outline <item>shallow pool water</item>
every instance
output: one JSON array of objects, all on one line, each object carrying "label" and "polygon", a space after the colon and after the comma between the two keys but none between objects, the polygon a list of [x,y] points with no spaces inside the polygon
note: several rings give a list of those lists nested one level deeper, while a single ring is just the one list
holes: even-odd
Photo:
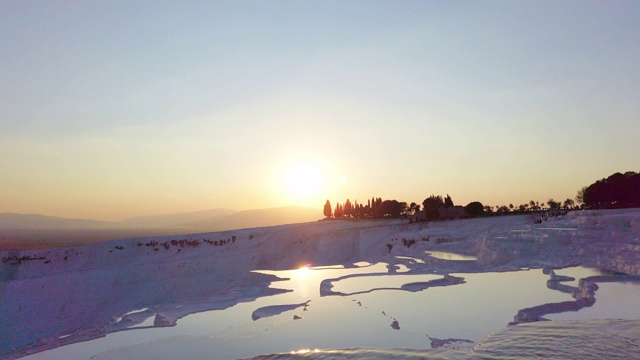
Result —
[{"label": "shallow pool water", "polygon": [[[143,349],[146,355],[157,351],[159,358],[171,358],[173,349],[182,349],[182,356],[197,358],[200,351],[214,351],[218,359],[231,359],[310,348],[333,349],[360,347],[425,349],[431,347],[431,338],[445,339],[454,338],[479,342],[489,334],[504,329],[520,309],[543,304],[574,300],[571,295],[548,287],[549,276],[539,269],[497,273],[459,273],[450,275],[465,280],[455,284],[445,283],[442,275],[397,273],[386,263],[364,264],[354,267],[305,268],[283,271],[259,271],[265,274],[273,274],[282,279],[271,284],[272,288],[291,290],[286,293],[263,297],[219,310],[198,312],[179,319],[175,327],[141,327],[109,334],[105,337],[61,347],[25,357],[29,359],[64,359],[87,358],[104,359],[129,358]],[[548,315],[552,320],[617,318],[638,319],[637,303],[640,298],[640,284],[631,282],[619,283],[599,284],[594,305],[576,312]],[[556,270],[557,275],[574,276],[576,280],[562,283],[576,287],[579,278],[603,274],[598,270],[576,267]],[[421,291],[402,285],[422,283]],[[143,316],[145,308],[129,315]],[[330,291],[321,291],[325,285],[331,283]],[[142,324],[154,324],[147,318]],[[335,295],[335,292],[352,295]]]},{"label": "shallow pool water", "polygon": [[432,251],[427,251],[426,253],[431,256],[439,259],[448,260],[458,261],[461,260],[467,260],[476,261],[478,257],[472,256],[446,252]]}]

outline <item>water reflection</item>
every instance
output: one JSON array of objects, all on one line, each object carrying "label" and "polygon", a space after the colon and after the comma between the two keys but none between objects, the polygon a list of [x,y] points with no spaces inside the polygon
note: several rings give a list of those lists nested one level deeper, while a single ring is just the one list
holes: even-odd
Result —
[{"label": "water reflection", "polygon": [[218,273],[212,272],[174,272],[172,277],[154,276],[138,274],[135,266],[130,266],[130,276],[123,277],[121,271],[90,271],[2,283],[0,310],[1,325],[0,330],[0,357],[18,357],[67,345],[102,338],[109,334],[175,326],[178,320],[190,314],[229,308],[240,302],[251,301],[259,297],[278,294],[287,291],[269,288],[270,283],[278,278],[271,275],[250,273],[229,275],[221,281]]},{"label": "water reflection", "polygon": [[[593,274],[581,278],[576,283],[580,286],[584,287],[590,284],[596,284],[595,298],[597,299],[592,306],[584,308],[577,312],[565,312],[553,314],[549,314],[546,318],[554,321],[597,319],[629,319],[640,320],[640,311],[637,310],[638,299],[640,299],[640,277],[603,271],[598,270]],[[568,269],[564,269],[556,273],[565,273]]]},{"label": "water reflection", "polygon": [[[585,308],[573,314],[582,314],[603,305],[623,307],[637,316],[637,301],[640,297],[640,288],[636,279],[605,275],[593,269],[577,268],[555,269],[553,276],[538,269],[523,271],[495,273],[455,273],[448,277],[443,275],[397,273],[386,263],[366,264],[359,266],[302,267],[294,270],[278,271],[263,270],[236,279],[233,286],[205,300],[201,297],[183,295],[182,300],[159,304],[135,303],[130,299],[121,302],[133,305],[115,313],[114,322],[102,332],[93,337],[79,338],[79,334],[90,333],[96,329],[87,328],[80,333],[69,330],[58,334],[52,347],[73,343],[81,339],[96,340],[71,345],[31,356],[31,359],[95,358],[100,359],[129,358],[138,351],[143,354],[151,348],[167,356],[186,356],[174,349],[189,349],[197,345],[204,353],[216,354],[216,358],[237,358],[272,352],[305,351],[309,349],[358,347],[429,348],[434,339],[478,342],[491,332],[500,330],[522,309],[530,309],[540,305],[575,301],[573,294],[581,290],[580,279],[598,276],[597,302],[590,308]],[[629,286],[628,303],[606,302],[615,296],[607,286]],[[87,301],[73,311],[79,313],[99,308],[99,304]],[[331,283],[329,296],[321,296]],[[611,315],[611,307],[598,310]],[[608,284],[607,280],[628,282]],[[25,354],[13,352],[9,358]],[[445,283],[457,278],[465,281]],[[131,293],[120,292],[124,299]],[[563,313],[549,316],[554,320]]]},{"label": "water reflection", "polygon": [[455,253],[445,252],[431,251],[427,251],[426,254],[438,259],[454,261],[477,261],[477,257],[476,256],[464,255]]},{"label": "water reflection", "polygon": [[302,349],[294,351],[291,351],[290,353],[295,355],[304,354],[314,353],[318,353],[321,351],[318,349],[317,348],[312,350],[313,349],[305,348],[307,349]]},{"label": "water reflection", "polygon": [[338,278],[325,279],[321,285],[321,294],[325,296],[332,295],[349,296],[380,291],[396,290],[401,291],[420,291],[430,287],[453,285],[464,283],[464,279],[450,276],[428,275],[402,275],[388,274],[372,273],[360,275],[349,275]]}]

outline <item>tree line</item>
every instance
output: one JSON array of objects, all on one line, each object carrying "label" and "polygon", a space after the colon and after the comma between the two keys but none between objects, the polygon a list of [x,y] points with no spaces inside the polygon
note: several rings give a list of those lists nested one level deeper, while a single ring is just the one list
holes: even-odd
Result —
[{"label": "tree line", "polygon": [[640,207],[640,174],[632,171],[624,173],[617,172],[590,185],[582,188],[578,191],[576,198],[579,202],[583,203],[585,208],[592,209],[607,209],[636,208]]},{"label": "tree line", "polygon": [[[546,201],[531,201],[518,205],[510,204],[492,206],[483,204],[478,201],[473,201],[465,206],[456,206],[460,212],[464,209],[465,217],[497,216],[513,214],[521,214],[560,210],[633,208],[640,207],[640,173],[630,171],[623,174],[618,172],[580,189],[577,194],[575,200],[568,198],[561,202],[550,198]],[[413,202],[409,203],[395,200],[384,200],[378,196],[368,199],[366,205],[356,200],[352,203],[348,198],[344,203],[337,202],[334,208],[328,199],[324,206],[324,218],[354,219],[411,218],[419,215],[425,220],[437,220],[442,218],[442,209],[456,207],[448,193],[446,196],[436,195],[429,196],[420,203]]]},{"label": "tree line", "polygon": [[383,200],[379,197],[373,197],[367,200],[367,204],[360,203],[356,200],[353,204],[348,198],[342,205],[339,201],[333,209],[329,200],[327,200],[324,206],[324,214],[326,218],[344,218],[365,219],[396,218],[409,215],[414,211],[416,204],[412,203],[408,206],[406,202],[400,202],[396,200]]},{"label": "tree line", "polygon": [[[326,200],[323,211],[325,218],[348,219],[370,219],[419,217],[424,220],[439,220],[442,216],[442,210],[456,207],[450,195],[443,196],[437,195],[431,195],[420,203],[413,202],[409,203],[395,200],[384,200],[378,196],[368,199],[366,205],[357,201],[351,202],[349,198],[343,203],[338,202],[332,207],[330,200]],[[560,209],[572,210],[578,208],[574,200],[568,199],[561,203],[550,198],[546,202],[532,201],[516,206],[512,204],[495,206],[485,205],[478,201],[471,202],[465,206],[456,206],[460,212],[464,211],[464,217],[496,216],[512,214],[520,214]]]}]

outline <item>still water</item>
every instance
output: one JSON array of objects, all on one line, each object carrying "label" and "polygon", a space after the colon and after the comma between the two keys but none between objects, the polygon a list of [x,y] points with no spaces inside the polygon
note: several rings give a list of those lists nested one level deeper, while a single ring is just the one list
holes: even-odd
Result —
[{"label": "still water", "polygon": [[[232,359],[307,349],[390,348],[431,349],[433,339],[458,339],[462,345],[472,346],[481,341],[489,334],[504,330],[521,308],[573,300],[572,295],[546,287],[549,277],[541,269],[498,273],[450,274],[464,280],[459,283],[442,286],[443,276],[430,274],[411,275],[395,271],[387,264],[360,263],[353,267],[304,268],[286,271],[259,271],[263,273],[276,275],[283,280],[271,283],[271,288],[286,289],[290,292],[241,303],[224,309],[191,314],[179,320],[177,326],[157,328],[149,318],[134,329],[112,333],[102,338],[69,345],[25,357],[29,359],[117,359],[146,357],[171,358],[203,358]],[[601,284],[595,295],[596,303],[579,311],[545,316],[551,320],[620,319],[640,319],[637,305],[640,300],[640,285],[636,282],[614,282]],[[576,267],[556,270],[556,274],[574,277],[576,281],[566,281],[566,285],[577,286],[578,279],[603,274],[598,270]],[[416,292],[403,285],[413,283],[435,285]],[[431,256],[455,258],[453,254],[439,253]],[[329,283],[331,291],[321,291],[323,282],[326,290]],[[346,295],[332,295],[335,291]],[[453,356],[443,353],[444,358]]]}]

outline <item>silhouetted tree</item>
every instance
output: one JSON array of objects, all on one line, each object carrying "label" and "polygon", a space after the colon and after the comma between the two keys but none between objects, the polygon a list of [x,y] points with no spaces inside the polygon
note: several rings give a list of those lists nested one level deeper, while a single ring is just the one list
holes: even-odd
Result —
[{"label": "silhouetted tree", "polygon": [[376,217],[381,218],[386,217],[397,218],[401,216],[405,211],[407,207],[406,202],[399,202],[396,200],[384,200],[381,204],[377,209]]},{"label": "silhouetted tree", "polygon": [[420,209],[420,205],[415,203],[416,202],[411,202],[409,206],[409,215],[415,215]]},{"label": "silhouetted tree", "polygon": [[509,213],[509,209],[506,205],[502,205],[500,206],[496,206],[496,214],[499,215],[504,215]]},{"label": "silhouetted tree", "polygon": [[547,204],[551,210],[558,209],[559,209],[561,205],[560,202],[558,202],[554,200],[551,198],[549,198],[547,202]]},{"label": "silhouetted tree", "polygon": [[584,195],[587,189],[587,186],[584,186],[580,189],[579,189],[577,193],[575,198],[576,202],[580,204],[584,204]]},{"label": "silhouetted tree", "polygon": [[484,210],[485,214],[489,215],[493,215],[493,207],[489,205],[488,205],[484,207]]},{"label": "silhouetted tree", "polygon": [[360,217],[371,217],[371,209],[369,204],[365,206],[364,207],[362,210],[362,216]]},{"label": "silhouetted tree", "polygon": [[349,199],[348,198],[345,202],[344,207],[343,216],[348,218],[351,217],[352,213],[352,205]]},{"label": "silhouetted tree", "polygon": [[584,190],[583,199],[584,203],[588,208],[601,209],[627,208],[640,207],[640,174],[630,171],[623,174],[618,172],[613,174],[607,178],[600,180],[589,186]]},{"label": "silhouetted tree", "polygon": [[372,218],[377,219],[378,219],[382,218],[384,214],[384,210],[382,207],[382,205],[378,205],[377,202],[377,198],[375,202],[376,206],[372,209]]},{"label": "silhouetted tree", "polygon": [[564,201],[563,206],[566,209],[571,209],[573,208],[575,204],[574,200],[568,198]]},{"label": "silhouetted tree", "polygon": [[343,216],[342,207],[339,202],[338,204],[337,202],[334,212],[334,217],[337,218],[341,218]]},{"label": "silhouetted tree", "polygon": [[447,208],[455,206],[450,196],[447,194],[444,200],[444,207]]},{"label": "silhouetted tree", "polygon": [[332,216],[332,208],[329,200],[327,200],[324,206],[324,216],[327,218],[331,218]]},{"label": "silhouetted tree", "polygon": [[438,208],[443,207],[444,203],[442,196],[438,195],[439,196],[432,195],[425,199],[422,204],[425,212],[426,220],[435,220],[439,218]]},{"label": "silhouetted tree", "polygon": [[477,201],[473,202],[471,202],[465,206],[465,210],[467,213],[469,217],[479,217],[484,215],[484,208],[483,204]]}]

